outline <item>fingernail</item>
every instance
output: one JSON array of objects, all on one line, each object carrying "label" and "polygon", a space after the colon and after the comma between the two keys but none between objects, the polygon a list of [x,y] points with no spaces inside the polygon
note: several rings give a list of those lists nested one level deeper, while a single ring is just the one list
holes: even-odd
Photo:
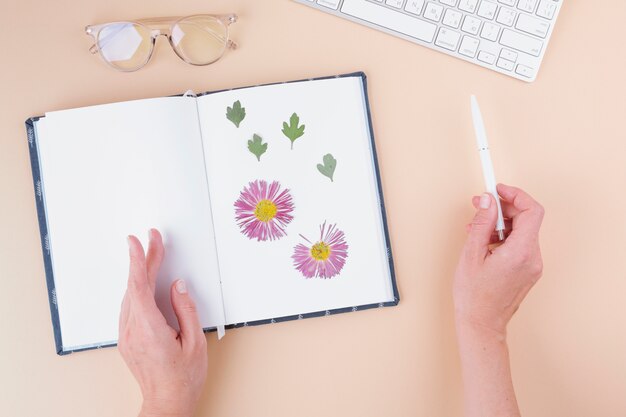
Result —
[{"label": "fingernail", "polygon": [[127,237],[127,243],[130,247],[130,241],[131,237],[129,234]]},{"label": "fingernail", "polygon": [[180,294],[186,294],[187,292],[187,290],[185,282],[182,280],[178,280],[176,283],[175,288],[176,286],[176,291]]},{"label": "fingernail", "polygon": [[153,235],[153,229],[149,229],[148,234],[149,241],[152,241]]},{"label": "fingernail", "polygon": [[480,198],[480,203],[479,205],[481,209],[487,209],[490,207],[491,203],[491,196],[487,193],[483,193]]}]

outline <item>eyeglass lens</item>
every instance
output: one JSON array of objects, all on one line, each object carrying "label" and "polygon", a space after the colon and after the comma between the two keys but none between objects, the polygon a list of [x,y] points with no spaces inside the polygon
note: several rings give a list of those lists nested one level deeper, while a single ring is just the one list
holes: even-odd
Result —
[{"label": "eyeglass lens", "polygon": [[170,43],[179,56],[186,62],[197,65],[205,65],[214,62],[220,58],[224,52],[226,45],[228,35],[227,28],[221,21],[211,16],[190,16],[179,21],[171,28],[171,34]]},{"label": "eyeglass lens", "polygon": [[150,29],[140,25],[128,22],[110,24],[102,28],[98,36],[98,48],[104,59],[116,68],[125,71],[131,71],[140,68],[147,62],[150,57],[153,48]]}]

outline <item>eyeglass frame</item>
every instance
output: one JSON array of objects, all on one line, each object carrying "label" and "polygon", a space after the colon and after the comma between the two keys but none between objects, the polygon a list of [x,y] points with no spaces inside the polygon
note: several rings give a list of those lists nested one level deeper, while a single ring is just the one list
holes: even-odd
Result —
[{"label": "eyeglass frame", "polygon": [[[231,24],[235,23],[239,18],[235,13],[218,15],[210,14],[197,14],[185,16],[174,16],[118,21],[86,26],[85,33],[94,38],[94,44],[88,49],[91,54],[100,53],[101,59],[109,66],[121,72],[134,72],[144,67],[151,59],[156,46],[156,39],[160,36],[166,36],[170,45],[178,57],[187,64],[197,66],[204,66],[212,64],[221,59],[227,49],[237,49],[238,44],[229,38],[230,33],[229,28]],[[226,35],[225,39],[219,39],[223,42],[224,47],[221,53],[217,58],[210,62],[201,64],[191,62],[180,54],[172,40],[172,28],[182,20],[199,16],[210,17],[214,18],[222,23],[226,30]],[[127,24],[129,23],[138,25],[145,28],[150,31],[151,48],[148,56],[141,66],[133,69],[123,69],[115,66],[104,57],[98,44],[98,38],[101,30],[109,25],[120,24]]]}]

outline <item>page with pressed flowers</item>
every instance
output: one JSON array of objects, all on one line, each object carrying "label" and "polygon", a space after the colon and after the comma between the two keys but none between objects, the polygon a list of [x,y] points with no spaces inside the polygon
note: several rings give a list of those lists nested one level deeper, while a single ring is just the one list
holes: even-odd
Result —
[{"label": "page with pressed flowers", "polygon": [[126,236],[135,233],[147,250],[148,230],[153,227],[159,229],[163,236],[166,254],[157,282],[156,294],[157,302],[171,324],[177,326],[170,302],[170,284],[174,279],[184,278],[196,299],[202,325],[208,327],[222,325],[224,321],[208,193],[195,99],[182,97],[172,97],[116,103],[48,113],[36,123],[38,155],[41,174],[38,198],[45,200],[48,234],[46,238],[47,248],[53,267],[55,307],[58,311],[63,350],[72,350],[114,343],[117,339],[120,307],[127,283],[129,260]]},{"label": "page with pressed flowers", "polygon": [[362,78],[355,76],[243,88],[205,95],[197,99],[202,133],[227,323],[234,324],[347,307],[394,301],[384,228],[378,198],[376,178]]}]

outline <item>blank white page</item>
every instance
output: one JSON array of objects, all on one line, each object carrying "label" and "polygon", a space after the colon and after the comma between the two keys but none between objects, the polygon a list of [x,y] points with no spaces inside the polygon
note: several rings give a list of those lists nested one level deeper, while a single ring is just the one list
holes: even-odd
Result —
[{"label": "blank white page", "polygon": [[177,326],[170,304],[170,284],[177,278],[185,279],[190,292],[197,304],[203,327],[213,327],[224,322],[210,207],[195,98],[172,97],[117,103],[49,113],[36,124],[39,154],[62,339],[64,350],[116,342],[118,335],[118,321],[121,303],[126,287],[129,267],[127,235],[136,234],[147,249],[148,231],[153,226],[161,231],[165,244],[165,259],[158,278],[157,301],[169,322]]},{"label": "blank white page", "polygon": [[[212,94],[197,98],[208,172],[227,322],[238,323],[394,300],[382,220],[379,205],[362,82],[360,77],[348,77],[247,88]],[[257,241],[245,236],[235,220],[235,203],[245,185],[254,180],[279,181],[282,187],[290,190],[294,206],[293,219],[285,229],[287,235],[277,240]],[[331,278],[306,278],[294,266],[292,256],[297,243],[307,243],[299,235],[303,235],[315,243],[320,237],[319,226],[326,221],[343,231],[348,248],[348,255],[340,274]],[[281,131],[282,125],[296,111],[305,127],[304,135],[296,140],[291,151],[290,141]],[[332,182],[318,171],[316,166],[328,152],[338,161]],[[245,109],[246,115],[238,128],[226,118],[226,111],[237,99]],[[267,151],[258,160],[246,147],[253,134],[259,134],[268,145]]]}]

